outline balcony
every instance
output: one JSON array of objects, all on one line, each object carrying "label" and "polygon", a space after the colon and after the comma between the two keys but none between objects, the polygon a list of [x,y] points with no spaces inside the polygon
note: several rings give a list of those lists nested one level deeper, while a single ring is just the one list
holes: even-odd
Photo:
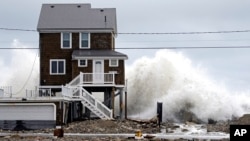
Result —
[{"label": "balcony", "polygon": [[82,73],[81,71],[81,73],[67,85],[71,86],[75,86],[79,85],[90,86],[110,86],[108,85],[112,86],[115,85],[115,73]]}]

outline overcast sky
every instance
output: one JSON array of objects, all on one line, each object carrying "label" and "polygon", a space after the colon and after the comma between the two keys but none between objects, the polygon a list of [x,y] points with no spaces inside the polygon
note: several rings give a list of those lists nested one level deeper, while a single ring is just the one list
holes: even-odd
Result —
[{"label": "overcast sky", "polygon": [[[0,10],[0,28],[36,29],[42,3],[90,3],[93,8],[116,8],[117,12],[117,16],[118,32],[180,32],[227,31],[250,30],[250,0],[160,0],[73,0],[7,0],[1,1]],[[250,85],[250,48],[248,49],[192,49],[172,50],[176,52],[181,52],[186,56],[191,59],[194,65],[200,66],[207,70],[208,75],[219,82],[225,83],[231,90],[248,90]],[[250,46],[250,32],[244,33],[217,34],[177,35],[119,35],[116,40],[116,47],[206,47],[229,46]],[[0,48],[13,47],[13,42],[16,38],[23,45],[30,47],[38,47],[38,32],[30,32],[10,31],[0,30]],[[130,57],[126,64],[131,64],[137,59],[143,56],[147,56],[152,57],[157,50],[117,50],[126,54]],[[7,67],[13,54],[11,50],[0,50],[0,65]],[[2,69],[0,72],[3,73]]]}]

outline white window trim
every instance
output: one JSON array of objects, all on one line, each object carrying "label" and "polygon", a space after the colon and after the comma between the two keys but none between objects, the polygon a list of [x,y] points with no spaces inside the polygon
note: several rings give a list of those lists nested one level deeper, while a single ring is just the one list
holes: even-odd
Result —
[{"label": "white window trim", "polygon": [[[80,32],[79,35],[79,48],[82,49],[89,49],[91,45],[90,46],[90,42],[91,44],[90,39],[91,41],[90,37],[90,33],[86,32]],[[82,40],[81,42],[82,37],[82,33],[88,33],[88,47],[82,47]]]},{"label": "white window trim", "polygon": [[[88,65],[88,60],[86,59],[79,59],[78,62],[78,67],[87,67]],[[81,65],[80,62],[80,60],[85,60],[86,64],[85,65]]]},{"label": "white window trim", "polygon": [[[65,75],[66,73],[66,60],[64,59],[50,59],[50,69],[49,67],[50,71],[50,75]],[[63,61],[64,63],[64,71],[65,72],[61,73],[56,72],[58,73],[52,73],[52,63],[53,61],[57,61],[58,64],[59,61]],[[58,68],[58,65],[57,66]]]},{"label": "white window trim", "polygon": [[[119,60],[117,59],[109,59],[109,67],[118,67],[119,65]],[[116,62],[116,65],[112,65],[111,60],[116,60],[117,64]]]},{"label": "white window trim", "polygon": [[[61,49],[71,49],[72,47],[72,33],[68,32],[61,32]],[[70,35],[70,47],[63,47],[63,33],[69,33]]]}]

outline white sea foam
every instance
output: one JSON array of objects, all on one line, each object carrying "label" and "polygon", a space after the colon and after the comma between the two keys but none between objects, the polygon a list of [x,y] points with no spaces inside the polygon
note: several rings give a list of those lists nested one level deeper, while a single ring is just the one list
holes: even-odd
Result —
[{"label": "white sea foam", "polygon": [[206,121],[210,118],[217,120],[225,120],[240,116],[245,113],[249,112],[250,104],[250,96],[247,96],[247,93],[241,93],[229,92],[224,86],[209,78],[204,68],[194,66],[191,61],[181,53],[179,51],[178,53],[166,50],[160,50],[155,55],[155,57],[151,58],[144,57],[134,62],[131,66],[127,66],[126,75],[128,82],[128,106],[129,104],[128,112],[130,115],[137,116],[137,118],[150,118],[156,115],[156,102],[158,101],[163,102],[163,120],[170,119],[176,119],[176,113],[178,113],[182,110],[187,110],[195,114],[200,120]]}]

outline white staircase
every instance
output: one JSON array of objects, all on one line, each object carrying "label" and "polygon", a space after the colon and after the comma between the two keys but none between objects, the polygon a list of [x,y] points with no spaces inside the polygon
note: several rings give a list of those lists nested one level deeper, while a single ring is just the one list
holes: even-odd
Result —
[{"label": "white staircase", "polygon": [[81,96],[80,96],[82,104],[85,106],[95,114],[102,119],[110,120],[113,119],[113,111],[103,104],[103,103],[96,99],[96,98],[83,88],[81,86],[80,90],[81,92]]},{"label": "white staircase", "polygon": [[80,75],[79,75],[67,85],[62,87],[62,93],[64,97],[67,97],[76,100],[80,100],[82,104],[95,114],[97,116],[102,119],[108,120],[112,120],[113,118],[113,110],[109,108],[97,99],[81,86],[80,85],[81,80]]}]

